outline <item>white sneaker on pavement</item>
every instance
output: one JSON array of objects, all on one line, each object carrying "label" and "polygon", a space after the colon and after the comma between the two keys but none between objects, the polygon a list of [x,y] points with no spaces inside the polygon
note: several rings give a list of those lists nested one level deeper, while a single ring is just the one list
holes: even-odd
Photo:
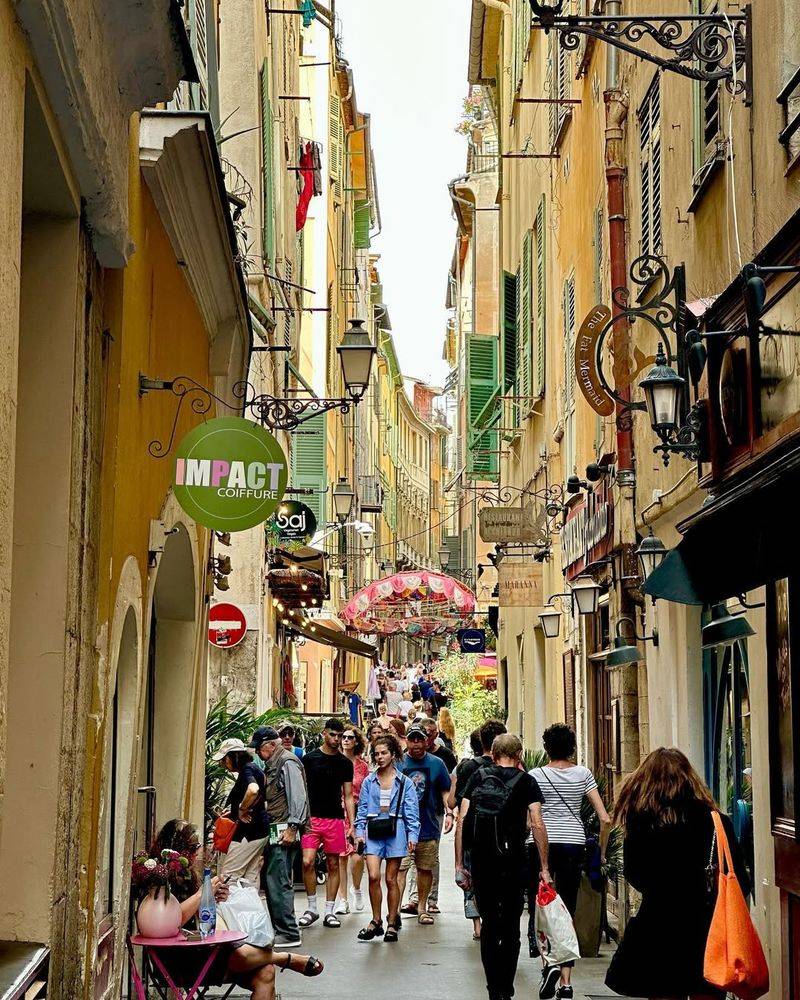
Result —
[{"label": "white sneaker on pavement", "polygon": [[345,915],[350,913],[350,907],[348,901],[341,898],[337,900],[335,908],[333,913],[340,915]]},{"label": "white sneaker on pavement", "polygon": [[365,903],[363,895],[363,891],[359,890],[354,890],[354,900],[355,910],[358,912],[363,912],[365,908]]}]

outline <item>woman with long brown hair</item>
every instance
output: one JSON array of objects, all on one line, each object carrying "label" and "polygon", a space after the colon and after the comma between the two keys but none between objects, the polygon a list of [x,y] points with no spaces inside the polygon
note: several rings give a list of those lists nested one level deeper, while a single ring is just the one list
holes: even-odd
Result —
[{"label": "woman with long brown hair", "polygon": [[[616,802],[614,820],[625,830],[624,867],[626,880],[643,895],[637,914],[630,920],[606,976],[606,984],[618,994],[654,998],[721,997],[721,993],[703,979],[704,953],[715,900],[715,879],[708,876],[712,857],[713,827],[712,813],[718,809],[709,790],[680,749],[663,747],[652,751],[624,783]],[[723,814],[722,819],[733,856],[735,872],[746,897],[750,885],[730,819]]]},{"label": "woman with long brown hair", "polygon": [[438,722],[439,736],[451,752],[455,750],[456,731],[454,721],[448,707],[442,707],[439,712],[437,720]]}]

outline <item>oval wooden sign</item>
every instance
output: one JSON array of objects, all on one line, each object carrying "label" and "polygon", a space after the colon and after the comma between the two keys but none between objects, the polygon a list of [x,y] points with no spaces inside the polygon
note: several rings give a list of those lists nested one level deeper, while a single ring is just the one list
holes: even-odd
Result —
[{"label": "oval wooden sign", "polygon": [[578,332],[575,349],[575,370],[576,380],[582,394],[591,408],[600,416],[610,416],[615,408],[614,400],[602,386],[598,370],[597,349],[599,340],[611,317],[611,312],[605,305],[597,304],[589,313],[583,321]]}]

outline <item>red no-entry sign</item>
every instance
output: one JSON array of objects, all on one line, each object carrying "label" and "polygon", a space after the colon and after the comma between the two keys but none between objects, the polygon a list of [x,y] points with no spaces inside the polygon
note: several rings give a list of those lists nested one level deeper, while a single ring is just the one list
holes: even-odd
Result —
[{"label": "red no-entry sign", "polygon": [[220,603],[211,607],[209,613],[208,639],[211,644],[220,648],[229,648],[238,644],[243,638],[247,629],[245,616],[241,609],[235,605],[228,603]]}]

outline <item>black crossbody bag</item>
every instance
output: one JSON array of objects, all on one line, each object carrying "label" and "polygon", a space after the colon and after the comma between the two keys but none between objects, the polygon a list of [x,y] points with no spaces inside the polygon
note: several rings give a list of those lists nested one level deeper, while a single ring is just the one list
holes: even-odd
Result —
[{"label": "black crossbody bag", "polygon": [[402,776],[398,793],[398,797],[394,814],[369,818],[367,824],[367,834],[369,839],[374,840],[386,840],[395,836],[397,829],[399,814],[402,804],[406,779]]}]

